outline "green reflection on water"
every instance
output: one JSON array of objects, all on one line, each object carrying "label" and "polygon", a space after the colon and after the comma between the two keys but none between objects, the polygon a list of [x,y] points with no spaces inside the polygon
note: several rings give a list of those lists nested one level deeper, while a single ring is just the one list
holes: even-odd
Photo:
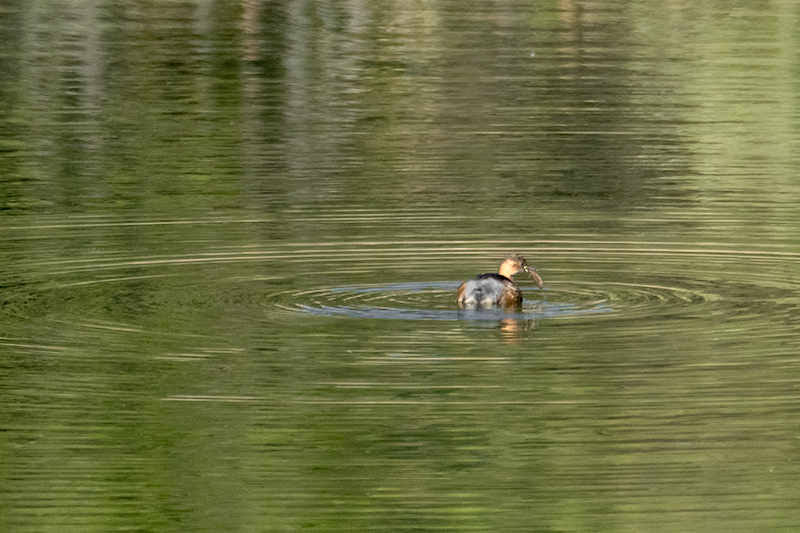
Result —
[{"label": "green reflection on water", "polygon": [[[1,523],[4,531],[137,530],[481,530],[504,531],[776,530],[797,524],[797,268],[795,66],[792,44],[798,17],[788,4],[730,10],[632,2],[617,6],[500,4],[346,5],[300,3],[60,4],[11,4],[0,11],[0,94],[0,246],[4,259],[0,272]],[[546,300],[523,320],[392,320],[394,311],[447,312],[448,292],[406,290],[409,284],[446,288],[479,272],[492,271],[508,252],[525,253],[546,279]],[[608,310],[591,316],[564,313],[567,308]],[[353,308],[356,314],[308,312]]]}]

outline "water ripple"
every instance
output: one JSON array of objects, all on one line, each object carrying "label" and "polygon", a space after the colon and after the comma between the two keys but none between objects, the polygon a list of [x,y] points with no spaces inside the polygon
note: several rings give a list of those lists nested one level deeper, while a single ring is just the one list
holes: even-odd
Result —
[{"label": "water ripple", "polygon": [[[721,313],[730,319],[766,314],[794,323],[792,316],[800,306],[800,287],[786,272],[795,271],[800,253],[790,247],[767,246],[743,248],[719,244],[688,244],[624,241],[574,240],[488,242],[444,241],[402,241],[338,242],[261,246],[225,246],[194,254],[103,254],[56,258],[20,258],[16,265],[38,275],[6,284],[1,305],[7,316],[35,319],[46,316],[53,321],[146,330],[142,317],[159,313],[167,317],[173,329],[192,329],[192,324],[221,314],[232,320],[290,321],[303,316],[434,321],[562,320],[629,319],[672,316],[689,317]],[[454,297],[460,281],[490,266],[510,251],[518,251],[533,260],[545,279],[544,295],[527,280],[520,280],[525,302],[519,312],[457,310]],[[458,279],[440,280],[442,270],[457,271]]]},{"label": "water ripple", "polygon": [[286,291],[270,296],[276,306],[286,311],[297,311],[320,316],[345,316],[359,318],[422,320],[495,320],[508,318],[527,319],[566,319],[598,315],[609,316],[638,317],[680,309],[689,309],[699,313],[699,307],[719,299],[717,295],[690,288],[618,282],[562,281],[550,283],[543,296],[538,290],[522,289],[525,300],[521,311],[509,312],[501,310],[459,310],[455,308],[455,292],[460,282],[401,283],[397,284],[327,287],[298,291]]}]

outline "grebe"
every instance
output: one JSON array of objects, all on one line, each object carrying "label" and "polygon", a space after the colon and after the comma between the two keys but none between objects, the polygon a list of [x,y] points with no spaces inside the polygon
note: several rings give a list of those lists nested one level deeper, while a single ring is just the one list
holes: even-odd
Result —
[{"label": "grebe", "polygon": [[535,269],[529,267],[525,258],[517,253],[508,257],[500,266],[498,274],[490,273],[480,275],[461,284],[458,290],[458,307],[463,308],[489,308],[494,307],[511,308],[521,306],[523,299],[521,291],[514,282],[513,276],[520,272],[527,272],[537,284],[539,289],[543,291],[543,281]]}]

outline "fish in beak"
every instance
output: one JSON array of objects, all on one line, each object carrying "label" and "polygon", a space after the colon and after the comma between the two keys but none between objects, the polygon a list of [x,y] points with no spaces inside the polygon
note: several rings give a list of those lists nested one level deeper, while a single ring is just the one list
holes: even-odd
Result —
[{"label": "fish in beak", "polygon": [[538,273],[535,268],[530,267],[527,265],[523,265],[523,271],[527,273],[535,282],[541,291],[543,291],[543,281]]}]

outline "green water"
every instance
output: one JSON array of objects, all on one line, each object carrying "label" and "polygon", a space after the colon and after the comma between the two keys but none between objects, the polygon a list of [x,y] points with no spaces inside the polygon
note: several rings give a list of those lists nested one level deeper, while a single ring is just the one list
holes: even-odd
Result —
[{"label": "green water", "polygon": [[[7,532],[135,531],[794,531],[800,521],[800,223],[799,7],[793,2],[717,5],[633,1],[609,3],[558,1],[392,3],[304,2],[10,2],[0,8],[0,527]],[[544,295],[521,275],[524,309],[512,314],[459,312],[454,301],[459,282],[495,269],[508,253],[523,253],[545,279]]]}]

